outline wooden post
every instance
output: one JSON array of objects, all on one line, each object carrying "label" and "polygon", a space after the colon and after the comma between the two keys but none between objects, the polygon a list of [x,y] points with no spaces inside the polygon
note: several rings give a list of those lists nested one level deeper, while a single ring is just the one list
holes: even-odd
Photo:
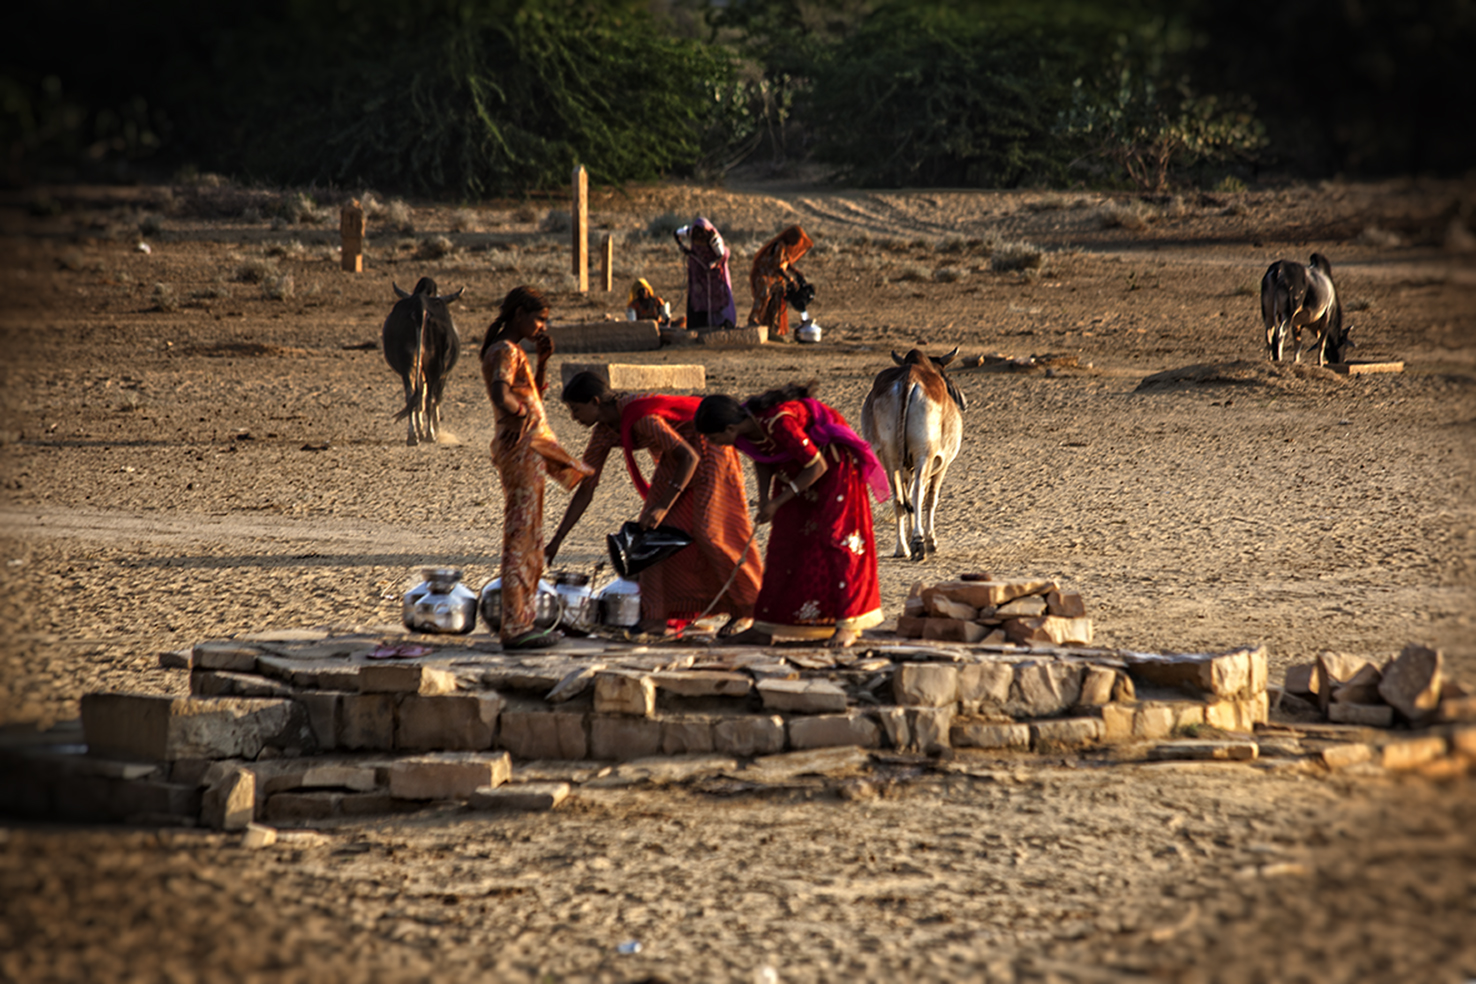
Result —
[{"label": "wooden post", "polygon": [[601,251],[602,261],[601,271],[602,275],[603,291],[609,294],[613,289],[613,239],[611,234],[607,233],[602,236],[602,247]]},{"label": "wooden post", "polygon": [[573,253],[572,272],[577,281],[577,290],[582,293],[588,293],[588,182],[586,169],[581,165],[576,167],[573,176],[573,194],[572,219]]},{"label": "wooden post", "polygon": [[366,228],[365,214],[359,200],[353,199],[341,208],[341,261],[342,269],[349,272],[359,273],[363,271],[363,246]]}]

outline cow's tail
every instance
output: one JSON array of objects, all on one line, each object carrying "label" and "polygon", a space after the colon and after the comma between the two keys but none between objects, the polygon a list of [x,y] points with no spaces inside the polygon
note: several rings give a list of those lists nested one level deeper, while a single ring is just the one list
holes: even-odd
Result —
[{"label": "cow's tail", "polygon": [[[908,423],[911,407],[917,387],[917,383],[908,376],[903,377],[903,390],[897,401],[898,410],[897,433],[900,452],[899,458],[904,472],[910,467],[917,471],[917,463],[913,461],[912,450],[909,445],[909,432]],[[903,483],[899,483],[898,495],[901,503],[909,513],[915,513],[918,504],[913,501],[911,490]]]},{"label": "cow's tail", "polygon": [[399,420],[417,412],[423,415],[426,409],[427,389],[425,370],[425,356],[424,352],[428,311],[427,307],[421,303],[416,332],[415,349],[411,369],[411,391],[407,399],[406,406],[393,418]]}]

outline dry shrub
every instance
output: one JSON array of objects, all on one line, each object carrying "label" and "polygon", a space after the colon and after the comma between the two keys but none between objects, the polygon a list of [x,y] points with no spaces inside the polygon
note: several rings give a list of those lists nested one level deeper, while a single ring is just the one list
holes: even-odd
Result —
[{"label": "dry shrub", "polygon": [[998,242],[994,247],[990,257],[990,270],[997,272],[1024,270],[1038,270],[1044,265],[1045,257],[1044,252],[1040,247],[1026,241]]},{"label": "dry shrub", "polygon": [[393,199],[382,205],[370,196],[365,196],[373,201],[373,208],[365,204],[366,216],[383,229],[405,235],[414,234],[414,223],[410,207],[402,199]]},{"label": "dry shrub", "polygon": [[275,258],[250,258],[238,265],[232,275],[232,279],[244,283],[263,283],[276,274],[279,269]]},{"label": "dry shrub", "polygon": [[1025,203],[1024,210],[1034,213],[1064,209],[1068,207],[1070,203],[1066,197],[1058,194],[1048,194],[1034,201]]},{"label": "dry shrub", "polygon": [[177,310],[179,306],[178,296],[174,288],[169,284],[161,282],[155,284],[151,293],[151,299],[154,309],[163,312],[172,312]]},{"label": "dry shrub", "polygon": [[962,268],[949,266],[950,267],[941,267],[933,271],[932,279],[936,282],[941,283],[953,283],[958,282],[964,279],[968,276],[968,271]]},{"label": "dry shrub", "polygon": [[265,298],[271,300],[284,301],[292,297],[294,293],[294,281],[292,275],[288,274],[268,278],[262,285],[262,293]]},{"label": "dry shrub", "polygon": [[1163,216],[1170,218],[1179,218],[1187,214],[1188,208],[1182,196],[1176,194],[1170,197],[1169,201],[1163,206]]},{"label": "dry shrub", "polygon": [[667,211],[653,218],[647,223],[646,230],[647,235],[654,239],[666,239],[671,237],[675,231],[687,222],[675,212]]},{"label": "dry shrub", "polygon": [[294,239],[284,243],[276,243],[268,245],[265,249],[266,255],[273,257],[283,258],[291,260],[301,260],[306,258],[308,252],[306,247],[299,241]]},{"label": "dry shrub", "polygon": [[230,289],[223,284],[217,284],[190,292],[191,300],[203,300],[226,299],[232,296]]},{"label": "dry shrub", "polygon": [[922,282],[932,280],[932,271],[923,265],[912,263],[901,266],[891,279],[897,281]]},{"label": "dry shrub", "polygon": [[298,192],[283,199],[279,204],[278,213],[282,220],[291,224],[320,224],[330,219],[330,209],[318,205],[307,193]]},{"label": "dry shrub", "polygon": [[451,239],[444,235],[436,235],[427,237],[421,240],[416,250],[415,258],[423,260],[434,260],[443,258],[453,253],[456,248]]},{"label": "dry shrub", "polygon": [[955,233],[944,238],[939,244],[938,248],[939,252],[948,253],[955,253],[963,251],[966,247],[968,241],[961,235]]},{"label": "dry shrub", "polygon": [[161,219],[155,215],[149,214],[143,216],[138,223],[138,228],[141,235],[148,237],[156,236],[161,232],[163,227]]},{"label": "dry shrub", "polygon": [[525,203],[517,208],[513,214],[513,217],[516,222],[523,224],[530,224],[536,222],[539,217],[534,207],[530,203]]},{"label": "dry shrub", "polygon": [[453,231],[461,233],[474,232],[478,230],[479,224],[477,213],[473,209],[464,208],[455,210],[451,216],[450,227]]},{"label": "dry shrub", "polygon": [[1147,228],[1155,216],[1151,210],[1141,202],[1109,202],[1099,210],[1099,218],[1103,228],[1121,228],[1131,231],[1141,231]]},{"label": "dry shrub", "polygon": [[539,232],[554,234],[572,231],[573,219],[569,209],[550,209],[544,216],[539,225]]}]

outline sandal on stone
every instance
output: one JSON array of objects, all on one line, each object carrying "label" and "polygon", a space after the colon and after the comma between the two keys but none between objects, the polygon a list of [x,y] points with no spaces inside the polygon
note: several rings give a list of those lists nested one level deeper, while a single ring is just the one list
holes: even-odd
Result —
[{"label": "sandal on stone", "polygon": [[511,640],[503,641],[501,645],[504,651],[517,650],[530,650],[550,648],[557,645],[563,638],[563,633],[552,630],[532,630]]},{"label": "sandal on stone", "polygon": [[722,626],[717,631],[716,636],[720,639],[727,639],[752,627],[753,619],[748,617],[733,616]]}]

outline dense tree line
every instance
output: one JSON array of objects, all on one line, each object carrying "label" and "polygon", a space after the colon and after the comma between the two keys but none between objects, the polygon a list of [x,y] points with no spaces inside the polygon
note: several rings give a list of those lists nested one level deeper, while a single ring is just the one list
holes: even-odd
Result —
[{"label": "dense tree line", "polygon": [[1233,182],[1271,171],[1301,175],[1462,174],[1476,162],[1476,134],[1458,118],[1476,88],[1462,61],[1476,40],[1476,7],[1467,0],[1290,0],[1250,5],[1222,0],[961,0],[949,3],[872,0],[274,0],[221,6],[179,0],[78,0],[34,8],[0,43],[0,132],[10,186],[54,178],[130,178],[189,166],[276,184],[360,185],[464,199],[563,185],[576,161],[608,184],[681,173],[713,177],[743,162],[781,169],[801,160],[828,164],[839,179],[870,185],[1007,186],[1076,183],[1163,189],[1174,181]]}]

